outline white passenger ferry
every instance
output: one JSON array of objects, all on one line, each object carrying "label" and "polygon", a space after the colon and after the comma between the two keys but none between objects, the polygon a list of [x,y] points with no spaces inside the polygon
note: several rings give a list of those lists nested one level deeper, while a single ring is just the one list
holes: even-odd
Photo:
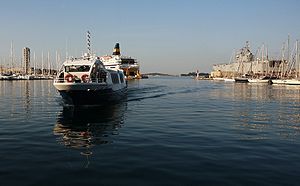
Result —
[{"label": "white passenger ferry", "polygon": [[127,84],[122,70],[112,70],[106,69],[100,59],[94,55],[90,55],[90,51],[80,58],[73,58],[69,59],[64,62],[55,79],[53,84],[59,92],[63,99],[66,104],[77,105],[99,105],[108,103],[118,101],[124,97],[126,93],[127,88]]}]

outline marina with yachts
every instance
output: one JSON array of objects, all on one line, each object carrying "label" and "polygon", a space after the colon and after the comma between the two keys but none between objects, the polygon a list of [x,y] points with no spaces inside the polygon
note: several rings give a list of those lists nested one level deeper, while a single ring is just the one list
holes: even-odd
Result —
[{"label": "marina with yachts", "polygon": [[238,51],[232,58],[229,63],[223,64],[219,64],[213,65],[213,71],[211,72],[211,76],[213,80],[224,81],[239,82],[248,83],[267,83],[272,84],[295,85],[300,85],[300,69],[299,46],[299,42],[300,41],[296,40],[295,44],[290,47],[290,39],[289,36],[287,41],[283,43],[280,53],[280,57],[276,59],[277,58],[271,58],[268,53],[268,48],[264,44],[253,54],[250,49],[249,42],[247,41],[245,46]]}]

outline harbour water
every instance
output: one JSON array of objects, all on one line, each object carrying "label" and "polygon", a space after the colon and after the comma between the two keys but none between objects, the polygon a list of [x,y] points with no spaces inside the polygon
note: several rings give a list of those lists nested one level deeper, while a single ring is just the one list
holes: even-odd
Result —
[{"label": "harbour water", "polygon": [[0,175],[1,185],[157,185],[300,185],[300,87],[232,83],[208,81],[198,81],[188,78],[152,78],[128,82],[128,99],[119,104],[104,108],[75,108],[62,106],[60,97],[50,81],[0,81]]}]

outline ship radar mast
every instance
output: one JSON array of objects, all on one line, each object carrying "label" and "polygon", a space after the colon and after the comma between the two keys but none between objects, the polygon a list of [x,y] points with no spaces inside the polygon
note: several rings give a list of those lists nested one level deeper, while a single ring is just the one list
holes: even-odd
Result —
[{"label": "ship radar mast", "polygon": [[91,32],[87,31],[87,52],[89,53],[87,53],[89,57],[91,54],[91,39],[90,41],[91,37],[90,33]]}]

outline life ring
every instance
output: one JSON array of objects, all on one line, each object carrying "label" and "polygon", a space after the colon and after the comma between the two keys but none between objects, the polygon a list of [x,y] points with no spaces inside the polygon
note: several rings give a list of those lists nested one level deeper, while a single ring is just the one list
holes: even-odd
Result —
[{"label": "life ring", "polygon": [[74,78],[72,74],[68,74],[65,76],[65,80],[70,83],[71,82],[75,81],[74,80]]},{"label": "life ring", "polygon": [[89,75],[87,74],[85,74],[81,76],[82,81],[85,83],[89,82],[88,81],[88,79]]}]

